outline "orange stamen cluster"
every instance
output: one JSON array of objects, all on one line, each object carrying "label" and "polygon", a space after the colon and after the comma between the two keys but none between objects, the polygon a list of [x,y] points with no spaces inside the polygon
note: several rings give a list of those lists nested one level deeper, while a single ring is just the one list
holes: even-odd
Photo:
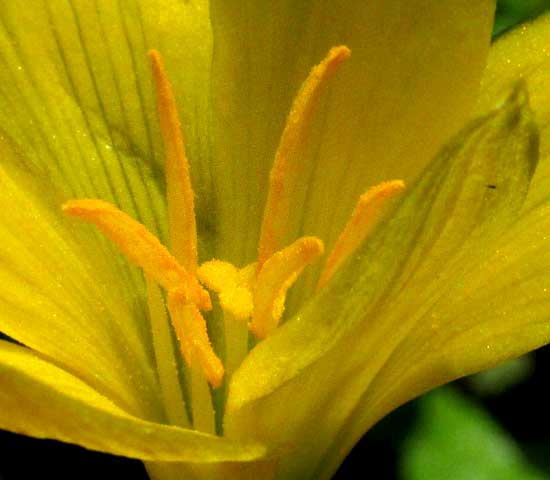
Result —
[{"label": "orange stamen cluster", "polygon": [[[324,60],[311,71],[294,102],[281,138],[270,175],[268,195],[261,228],[257,262],[240,269],[227,262],[213,259],[198,266],[196,219],[194,209],[194,196],[175,98],[158,51],[150,51],[156,89],[160,124],[165,146],[167,194],[171,252],[145,227],[106,201],[91,199],[70,200],[63,205],[64,212],[96,225],[120,250],[150,278],[166,290],[168,311],[180,346],[181,355],[192,368],[196,360],[208,382],[214,387],[220,387],[224,374],[224,366],[214,351],[209,340],[205,320],[201,313],[212,308],[209,294],[202,285],[218,293],[222,309],[239,320],[248,320],[249,329],[260,339],[271,334],[282,318],[287,291],[305,267],[319,258],[324,252],[323,241],[314,237],[303,237],[288,246],[283,245],[287,232],[293,182],[300,181],[294,163],[299,162],[300,150],[306,142],[310,122],[324,87],[350,53],[346,46],[332,48]],[[335,244],[319,280],[319,288],[326,283],[345,259],[350,255],[372,230],[384,203],[404,188],[403,182],[397,180],[374,187],[361,197],[353,215]]]}]

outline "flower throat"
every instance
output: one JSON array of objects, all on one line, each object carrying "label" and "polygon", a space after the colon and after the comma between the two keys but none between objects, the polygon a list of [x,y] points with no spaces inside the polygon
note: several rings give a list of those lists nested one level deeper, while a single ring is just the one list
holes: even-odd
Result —
[{"label": "flower throat", "polygon": [[[198,385],[206,379],[212,388],[221,387],[225,376],[231,376],[248,352],[248,331],[261,340],[272,334],[281,321],[287,292],[305,267],[318,260],[325,253],[322,240],[312,236],[301,237],[289,245],[283,245],[292,201],[289,187],[300,170],[291,166],[298,156],[298,150],[306,141],[314,111],[329,80],[350,55],[350,50],[343,45],[331,49],[323,61],[312,69],[297,95],[287,118],[269,177],[269,187],[261,227],[256,262],[239,268],[224,260],[213,259],[198,265],[197,232],[193,190],[180,120],[172,87],[166,73],[160,53],[155,50],[149,51],[156,90],[158,111],[166,158],[166,187],[170,251],[144,226],[111,204],[99,199],[68,200],[62,207],[65,213],[93,224],[102,231],[130,261],[141,268],[146,276],[148,289],[156,284],[164,289],[171,324],[178,341],[180,352],[195,379],[192,383],[193,397],[198,397]],[[342,264],[373,229],[385,204],[405,188],[402,180],[393,180],[375,186],[361,196],[348,222],[333,246],[321,271],[317,288],[323,288]],[[212,310],[212,304],[209,291],[217,292],[224,317],[227,350],[223,363],[211,345],[203,313]],[[193,406],[194,427],[206,431],[212,430],[211,426],[201,426]],[[150,312],[158,311],[149,298]]]}]

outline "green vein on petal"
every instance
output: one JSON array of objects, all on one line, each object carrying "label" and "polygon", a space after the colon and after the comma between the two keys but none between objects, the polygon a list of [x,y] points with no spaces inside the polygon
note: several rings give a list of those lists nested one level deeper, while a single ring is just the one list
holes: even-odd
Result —
[{"label": "green vein on petal", "polygon": [[71,374],[39,358],[29,350],[0,340],[0,427],[41,438],[45,437],[78,444],[88,448],[149,461],[215,462],[252,460],[260,458],[265,451],[260,445],[249,442],[235,442],[189,430],[148,422],[135,417],[116,406],[108,399]]},{"label": "green vein on petal", "polygon": [[[385,413],[428,388],[520,353],[544,342],[548,335],[541,335],[549,326],[538,326],[527,318],[523,323],[525,334],[504,345],[500,352],[487,353],[480,343],[468,344],[460,340],[478,327],[495,341],[506,331],[516,333],[514,322],[502,322],[501,312],[485,321],[472,313],[468,322],[463,321],[461,312],[468,304],[441,300],[447,290],[460,293],[465,303],[468,298],[470,273],[492,250],[496,238],[511,225],[521,208],[537,158],[537,131],[531,119],[525,93],[520,86],[501,109],[473,122],[445,148],[426,170],[392,215],[342,268],[323,292],[270,338],[258,345],[249,355],[231,382],[227,410],[226,433],[237,436],[251,437],[281,445],[316,431],[316,448],[302,446],[282,468],[301,478],[328,478],[359,436]],[[290,415],[279,407],[298,395],[303,399]],[[439,310],[437,323],[429,317],[435,304]],[[509,293],[509,302],[520,301],[521,292],[517,297]],[[461,344],[469,352],[468,357],[456,349]],[[458,369],[462,361],[467,365],[466,370]],[[479,284],[471,278],[474,291]],[[453,340],[454,349],[446,350]]]}]

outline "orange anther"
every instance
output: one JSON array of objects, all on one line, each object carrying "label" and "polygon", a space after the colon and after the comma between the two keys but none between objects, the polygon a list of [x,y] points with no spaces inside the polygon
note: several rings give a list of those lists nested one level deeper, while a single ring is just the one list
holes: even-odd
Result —
[{"label": "orange anther", "polygon": [[287,291],[294,282],[305,266],[312,263],[322,255],[324,250],[322,241],[314,237],[302,237],[286,248],[273,254],[264,264],[257,276],[253,292],[254,310],[253,316],[249,326],[253,333],[260,338],[265,338],[276,328],[282,316],[284,309],[284,303]]},{"label": "orange anther", "polygon": [[194,304],[187,303],[184,295],[176,290],[168,293],[168,307],[175,332],[180,344],[180,348],[183,356],[190,368],[196,368],[194,361],[196,358],[209,383],[216,389],[221,385],[224,374],[224,368],[222,363],[215,353],[209,340],[207,331],[206,322]]},{"label": "orange anther", "polygon": [[166,161],[166,181],[171,250],[178,261],[182,263],[190,273],[194,273],[198,264],[196,222],[194,210],[194,195],[190,179],[189,164],[187,159],[182,131],[175,98],[171,84],[166,74],[160,53],[152,49],[149,53],[152,64],[153,76],[156,84],[157,102],[161,130],[164,142]]},{"label": "orange anther", "polygon": [[404,190],[405,184],[401,179],[384,182],[369,189],[365,194],[361,195],[352,214],[350,219],[339,236],[327,260],[318,282],[318,288],[321,288],[332,276],[341,264],[365,239],[373,229],[377,222],[384,206],[389,200],[397,195]]},{"label": "orange anther", "polygon": [[258,251],[258,271],[269,257],[282,247],[283,238],[286,233],[290,206],[292,185],[296,182],[299,171],[293,164],[305,143],[314,110],[318,103],[323,89],[342,63],[351,55],[350,50],[344,46],[339,46],[331,49],[325,59],[312,69],[297,95],[286,121],[286,125],[282,134],[270,175],[268,195],[264,212],[260,235]]}]

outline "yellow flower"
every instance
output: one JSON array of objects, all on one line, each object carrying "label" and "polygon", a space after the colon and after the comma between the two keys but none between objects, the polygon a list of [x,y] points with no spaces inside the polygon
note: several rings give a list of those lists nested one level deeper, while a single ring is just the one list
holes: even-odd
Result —
[{"label": "yellow flower", "polygon": [[[53,438],[144,461],[152,478],[329,478],[361,435],[390,410],[431,388],[536,348],[550,340],[548,256],[548,93],[546,40],[550,35],[550,17],[503,38],[492,48],[478,98],[478,85],[486,61],[494,6],[492,1],[299,2],[135,0],[15,1],[0,5],[0,260],[0,330],[21,344],[0,341],[0,427],[33,436]],[[376,225],[383,201],[403,187],[400,178],[410,185],[401,201]],[[94,223],[107,235],[61,214],[62,203],[66,212]],[[151,49],[156,74],[154,82],[145,56]],[[166,76],[158,52],[166,58]]]}]

